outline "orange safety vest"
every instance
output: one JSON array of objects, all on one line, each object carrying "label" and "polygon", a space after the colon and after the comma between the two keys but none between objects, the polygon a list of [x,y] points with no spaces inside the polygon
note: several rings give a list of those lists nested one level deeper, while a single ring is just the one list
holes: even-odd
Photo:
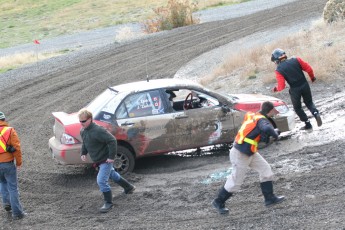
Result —
[{"label": "orange safety vest", "polygon": [[0,127],[0,153],[4,153],[7,152],[7,141],[8,141],[10,137],[11,131],[12,128],[10,127]]},{"label": "orange safety vest", "polygon": [[244,144],[242,143],[245,142],[251,145],[251,150],[253,153],[257,152],[258,143],[259,143],[261,136],[259,135],[253,139],[248,138],[247,135],[256,127],[258,120],[262,118],[266,118],[266,117],[260,114],[252,113],[253,112],[250,112],[246,113],[245,117],[240,129],[237,134],[235,139],[236,143],[240,144]]}]

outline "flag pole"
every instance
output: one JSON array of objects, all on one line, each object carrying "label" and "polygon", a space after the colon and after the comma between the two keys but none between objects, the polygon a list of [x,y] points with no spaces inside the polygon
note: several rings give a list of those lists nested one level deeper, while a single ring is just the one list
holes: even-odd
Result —
[{"label": "flag pole", "polygon": [[35,39],[34,42],[36,45],[35,52],[36,50],[36,61],[38,65],[38,45],[40,45],[40,44],[39,40]]}]

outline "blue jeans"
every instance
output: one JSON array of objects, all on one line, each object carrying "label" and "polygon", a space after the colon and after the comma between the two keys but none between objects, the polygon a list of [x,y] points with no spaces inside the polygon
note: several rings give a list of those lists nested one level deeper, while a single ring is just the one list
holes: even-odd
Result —
[{"label": "blue jeans", "polygon": [[12,211],[12,215],[14,216],[18,216],[23,214],[23,210],[19,199],[19,195],[17,181],[17,173],[16,166],[12,163],[0,163],[0,184],[2,199],[3,206],[7,205],[11,205]]},{"label": "blue jeans", "polygon": [[107,192],[111,191],[111,188],[108,182],[110,177],[115,183],[119,181],[121,178],[120,174],[116,172],[114,168],[112,163],[103,163],[99,165],[99,171],[97,177],[97,183],[99,187],[101,192]]}]

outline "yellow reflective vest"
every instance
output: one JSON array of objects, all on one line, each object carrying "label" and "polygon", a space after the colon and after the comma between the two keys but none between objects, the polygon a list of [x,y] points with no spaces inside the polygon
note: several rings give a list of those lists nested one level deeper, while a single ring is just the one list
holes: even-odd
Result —
[{"label": "yellow reflective vest", "polygon": [[258,120],[262,118],[266,118],[266,117],[258,113],[248,112],[245,116],[242,124],[236,136],[235,141],[238,144],[242,144],[245,142],[251,145],[251,150],[253,153],[257,152],[258,144],[261,138],[260,134],[256,137],[253,139],[248,138],[247,135],[253,130],[254,130],[257,125]]},{"label": "yellow reflective vest", "polygon": [[0,153],[4,153],[7,152],[7,143],[10,137],[11,132],[12,128],[10,127],[0,127]]}]

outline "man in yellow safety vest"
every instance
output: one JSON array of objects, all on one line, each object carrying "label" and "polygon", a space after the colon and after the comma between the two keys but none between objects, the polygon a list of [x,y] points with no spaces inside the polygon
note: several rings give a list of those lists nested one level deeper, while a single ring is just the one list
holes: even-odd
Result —
[{"label": "man in yellow safety vest", "polygon": [[13,219],[22,219],[26,214],[23,210],[22,206],[19,199],[17,172],[22,166],[22,154],[20,146],[20,142],[17,134],[14,128],[8,126],[8,124],[5,120],[5,116],[3,112],[0,112],[0,187],[2,199],[2,203],[4,208],[6,212],[12,212]]},{"label": "man in yellow safety vest", "polygon": [[267,101],[262,104],[261,111],[257,113],[248,112],[245,117],[241,127],[237,134],[234,144],[230,151],[230,161],[232,165],[232,172],[225,184],[219,191],[218,196],[213,200],[212,204],[220,214],[226,214],[230,212],[225,206],[225,201],[230,198],[233,194],[239,190],[245,178],[248,168],[252,168],[259,173],[260,185],[265,201],[265,205],[268,206],[282,202],[285,198],[274,195],[273,190],[273,173],[271,168],[267,161],[257,152],[258,144],[264,135],[266,140],[271,136],[277,141],[279,135],[269,120],[272,117],[278,113],[272,102]]}]

